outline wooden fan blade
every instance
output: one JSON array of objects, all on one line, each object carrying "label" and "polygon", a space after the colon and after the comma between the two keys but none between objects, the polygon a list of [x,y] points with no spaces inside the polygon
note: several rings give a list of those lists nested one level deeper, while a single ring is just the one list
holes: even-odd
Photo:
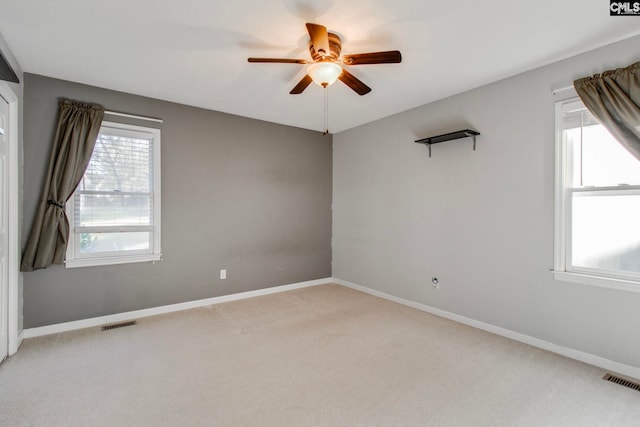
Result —
[{"label": "wooden fan blade", "polygon": [[364,95],[370,92],[372,88],[370,88],[360,80],[346,70],[344,68],[342,72],[338,78],[344,83],[360,95]]},{"label": "wooden fan blade", "polygon": [[312,79],[307,73],[302,79],[290,92],[290,94],[301,94],[309,85],[312,81]]},{"label": "wooden fan blade", "polygon": [[322,56],[329,56],[331,51],[330,50],[329,39],[327,29],[325,26],[309,23],[307,23],[306,26],[311,39],[311,43],[316,51]]},{"label": "wooden fan blade", "polygon": [[256,58],[250,57],[249,59],[248,57],[248,62],[255,63],[289,63],[304,64],[308,63],[308,61],[301,59],[274,58]]},{"label": "wooden fan blade", "polygon": [[344,55],[342,60],[344,64],[349,65],[379,64],[384,63],[400,63],[402,59],[400,51],[395,50],[393,51],[388,51],[367,53],[348,55]]}]

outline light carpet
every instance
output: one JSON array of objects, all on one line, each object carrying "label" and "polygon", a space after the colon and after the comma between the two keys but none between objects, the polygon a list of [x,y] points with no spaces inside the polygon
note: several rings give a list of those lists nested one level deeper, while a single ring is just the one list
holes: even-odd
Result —
[{"label": "light carpet", "polygon": [[626,426],[640,426],[640,393],[602,380],[604,370],[337,285],[322,285],[138,320],[138,325],[104,332],[97,328],[25,340],[19,352],[0,366],[0,426],[31,426]]}]

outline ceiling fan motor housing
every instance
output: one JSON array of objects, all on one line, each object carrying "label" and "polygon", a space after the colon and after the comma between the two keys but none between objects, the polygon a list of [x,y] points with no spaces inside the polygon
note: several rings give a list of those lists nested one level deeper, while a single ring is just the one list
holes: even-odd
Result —
[{"label": "ceiling fan motor housing", "polygon": [[340,56],[341,50],[341,40],[339,36],[334,33],[328,32],[327,35],[328,35],[330,52],[323,55],[316,50],[312,43],[309,44],[309,50],[312,58],[315,62],[326,61],[336,62]]}]

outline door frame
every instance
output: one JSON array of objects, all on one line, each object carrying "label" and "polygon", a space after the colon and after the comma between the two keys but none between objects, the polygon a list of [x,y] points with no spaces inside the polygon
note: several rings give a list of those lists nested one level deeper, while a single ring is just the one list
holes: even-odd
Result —
[{"label": "door frame", "polygon": [[19,163],[19,99],[17,95],[7,82],[0,81],[0,94],[9,104],[9,138],[7,170],[8,180],[8,238],[9,242],[8,251],[8,305],[7,309],[8,321],[8,352],[10,356],[16,353],[22,340],[22,331],[19,330],[20,302],[19,287],[20,289],[21,274],[19,270],[20,248],[20,225],[19,216],[20,212],[19,173],[21,169]]}]

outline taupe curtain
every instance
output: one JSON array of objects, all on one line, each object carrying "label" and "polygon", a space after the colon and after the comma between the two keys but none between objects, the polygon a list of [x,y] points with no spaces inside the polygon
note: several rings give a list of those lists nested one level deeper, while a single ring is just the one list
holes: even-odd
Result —
[{"label": "taupe curtain", "polygon": [[21,271],[30,271],[47,267],[53,264],[63,264],[69,232],[69,226],[64,207],[66,202],[73,193],[82,178],[90,160],[104,114],[104,109],[101,105],[88,104],[67,100],[59,100],[59,114],[47,173],[41,198],[21,263]]},{"label": "taupe curtain", "polygon": [[628,151],[640,160],[640,61],[627,67],[608,71],[574,81],[574,86],[580,98],[588,109]]}]

